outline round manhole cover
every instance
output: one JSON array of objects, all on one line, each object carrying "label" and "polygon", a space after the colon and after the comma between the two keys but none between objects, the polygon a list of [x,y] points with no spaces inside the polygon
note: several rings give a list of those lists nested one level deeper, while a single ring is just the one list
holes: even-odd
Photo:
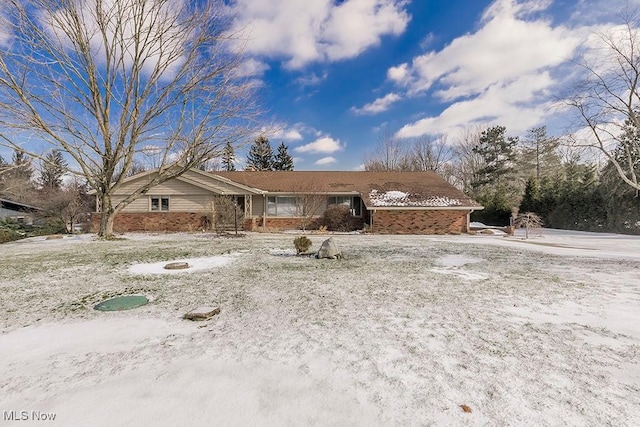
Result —
[{"label": "round manhole cover", "polygon": [[144,305],[148,303],[148,299],[144,296],[138,295],[133,295],[131,296],[123,296],[117,297],[101,302],[94,306],[94,310],[105,311],[118,311],[127,310],[139,307]]},{"label": "round manhole cover", "polygon": [[187,262],[171,262],[173,263],[169,263],[164,266],[164,269],[171,270],[187,269],[191,267],[190,266]]}]

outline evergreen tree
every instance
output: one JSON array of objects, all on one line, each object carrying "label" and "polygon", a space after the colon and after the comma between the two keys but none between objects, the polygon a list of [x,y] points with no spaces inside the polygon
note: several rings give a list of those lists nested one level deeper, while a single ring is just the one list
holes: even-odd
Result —
[{"label": "evergreen tree", "polygon": [[288,154],[288,148],[282,141],[277,149],[277,153],[274,158],[273,165],[273,170],[280,171],[292,171],[294,168],[293,161],[292,157]]},{"label": "evergreen tree", "polygon": [[259,171],[266,171],[273,170],[273,151],[269,141],[266,137],[262,135],[256,138],[250,149],[247,159],[247,166]]},{"label": "evergreen tree", "polygon": [[[627,118],[622,133],[618,139],[618,144],[612,152],[613,160],[609,160],[608,165],[615,171],[614,163],[624,170],[624,175],[636,183],[640,174],[640,130]],[[635,192],[636,196],[640,195],[640,189],[635,188]]]},{"label": "evergreen tree", "polygon": [[519,153],[519,159],[518,164],[520,171],[525,177],[533,175],[539,183],[543,177],[554,175],[561,167],[561,161],[557,151],[560,143],[559,138],[548,136],[546,126],[535,128],[529,130],[525,139],[521,140],[522,149]]},{"label": "evergreen tree", "polygon": [[67,169],[68,165],[60,150],[53,150],[45,156],[43,163],[42,161],[39,180],[39,184],[46,190],[59,190],[62,184],[62,177]]},{"label": "evergreen tree", "polygon": [[478,154],[484,159],[484,167],[479,170],[475,181],[471,186],[477,189],[487,185],[494,186],[498,184],[502,185],[506,187],[511,186],[515,173],[514,161],[515,157],[515,148],[518,141],[518,137],[505,137],[506,128],[503,126],[496,126],[486,130],[481,133],[478,143],[473,149],[474,153]]},{"label": "evergreen tree", "polygon": [[527,181],[524,194],[521,202],[519,208],[519,212],[534,212],[539,214],[539,210],[541,198],[540,186],[538,180],[534,177],[530,177]]},{"label": "evergreen tree", "polygon": [[15,149],[13,155],[12,164],[16,167],[11,169],[11,174],[14,179],[23,180],[27,182],[31,180],[33,173],[33,169],[31,164],[31,160],[28,155],[24,151],[19,149]]},{"label": "evergreen tree", "polygon": [[227,141],[222,153],[222,167],[224,171],[234,171],[236,170],[234,162],[235,160],[235,153],[230,141]]},{"label": "evergreen tree", "polygon": [[518,205],[521,192],[516,188],[515,148],[519,138],[505,136],[506,128],[502,126],[496,126],[486,130],[481,133],[477,143],[473,148],[473,153],[479,155],[483,166],[477,170],[471,183],[472,196],[486,208],[483,210],[472,213],[472,220],[482,221],[494,225],[505,225],[509,224],[512,208]]}]

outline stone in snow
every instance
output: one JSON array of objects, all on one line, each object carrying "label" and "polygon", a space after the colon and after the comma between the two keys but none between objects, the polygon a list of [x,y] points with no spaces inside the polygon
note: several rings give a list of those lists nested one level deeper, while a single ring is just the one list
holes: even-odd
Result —
[{"label": "stone in snow", "polygon": [[329,259],[333,259],[342,258],[342,254],[336,243],[334,241],[332,237],[324,241],[318,251],[317,256],[318,259],[328,258]]},{"label": "stone in snow", "polygon": [[220,313],[220,308],[218,307],[207,306],[204,306],[193,309],[184,315],[184,319],[196,321],[201,320],[207,320],[216,315]]}]

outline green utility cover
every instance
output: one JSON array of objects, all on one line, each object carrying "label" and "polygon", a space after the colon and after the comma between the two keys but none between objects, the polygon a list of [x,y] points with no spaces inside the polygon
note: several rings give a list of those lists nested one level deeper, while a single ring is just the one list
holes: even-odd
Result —
[{"label": "green utility cover", "polygon": [[130,296],[122,296],[103,301],[93,307],[95,310],[104,311],[118,311],[127,310],[139,307],[144,305],[148,303],[148,299],[144,296],[138,295],[134,295]]}]

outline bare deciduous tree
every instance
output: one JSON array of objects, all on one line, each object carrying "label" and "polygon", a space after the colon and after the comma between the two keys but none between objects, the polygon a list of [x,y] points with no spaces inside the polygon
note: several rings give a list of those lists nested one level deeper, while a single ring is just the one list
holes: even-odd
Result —
[{"label": "bare deciduous tree", "polygon": [[525,212],[517,215],[513,221],[513,225],[518,228],[525,228],[525,238],[528,239],[529,235],[529,230],[533,228],[535,229],[542,228],[543,222],[539,215],[531,212]]},{"label": "bare deciduous tree", "polygon": [[306,231],[307,226],[321,213],[326,206],[327,202],[327,197],[325,192],[322,192],[318,185],[316,185],[312,182],[299,185],[295,191],[301,195],[296,196],[296,214],[300,219],[300,226],[303,231]]},{"label": "bare deciduous tree", "polygon": [[388,132],[385,132],[381,134],[373,151],[365,156],[364,163],[365,170],[370,171],[395,171],[410,170],[410,165],[408,144],[403,140]]},{"label": "bare deciduous tree", "polygon": [[433,171],[442,176],[446,171],[446,166],[450,163],[453,158],[453,153],[451,148],[447,141],[447,135],[442,134],[434,137],[428,135],[417,138],[413,141],[412,148],[410,154],[412,170],[417,171]]},{"label": "bare deciduous tree", "polygon": [[[224,0],[207,0],[195,2],[180,0],[7,0],[2,2],[0,49],[0,143],[13,148],[25,147],[27,142],[37,140],[68,154],[70,167],[86,179],[96,193],[101,209],[100,237],[112,237],[114,216],[130,203],[148,192],[150,188],[220,155],[226,142],[243,141],[251,131],[247,125],[254,116],[252,83],[242,72],[242,47],[237,34],[230,32],[232,16],[228,15]],[[139,157],[149,152],[151,146],[158,171],[121,201],[111,198]],[[40,157],[34,149],[29,155]]]},{"label": "bare deciduous tree", "polygon": [[473,149],[480,144],[480,137],[482,133],[481,125],[464,129],[453,149],[455,158],[454,167],[455,172],[452,175],[455,179],[452,184],[469,194],[476,196],[473,192],[472,187],[472,183],[477,181],[479,176],[479,171],[486,166],[485,162],[482,156]]},{"label": "bare deciduous tree", "polygon": [[382,133],[373,151],[366,156],[364,162],[365,170],[372,171],[433,171],[441,175],[448,174],[448,168],[453,157],[453,152],[447,141],[447,135],[426,135],[415,138],[401,138],[388,133]]},{"label": "bare deciduous tree", "polygon": [[213,197],[212,202],[212,220],[215,233],[222,236],[228,228],[233,228],[235,231],[237,235],[238,227],[242,222],[244,217],[243,212],[239,207],[236,200],[230,196],[218,195]]},{"label": "bare deciduous tree", "polygon": [[627,12],[623,25],[618,26],[605,33],[595,34],[582,60],[579,64],[584,74],[582,79],[575,89],[575,94],[565,102],[577,112],[581,125],[588,128],[592,142],[576,141],[576,145],[593,147],[605,155],[623,181],[633,188],[640,189],[636,168],[640,160],[640,140],[636,138],[625,138],[631,128],[633,134],[640,130],[640,92],[638,85],[640,78],[640,16],[637,12]]}]

